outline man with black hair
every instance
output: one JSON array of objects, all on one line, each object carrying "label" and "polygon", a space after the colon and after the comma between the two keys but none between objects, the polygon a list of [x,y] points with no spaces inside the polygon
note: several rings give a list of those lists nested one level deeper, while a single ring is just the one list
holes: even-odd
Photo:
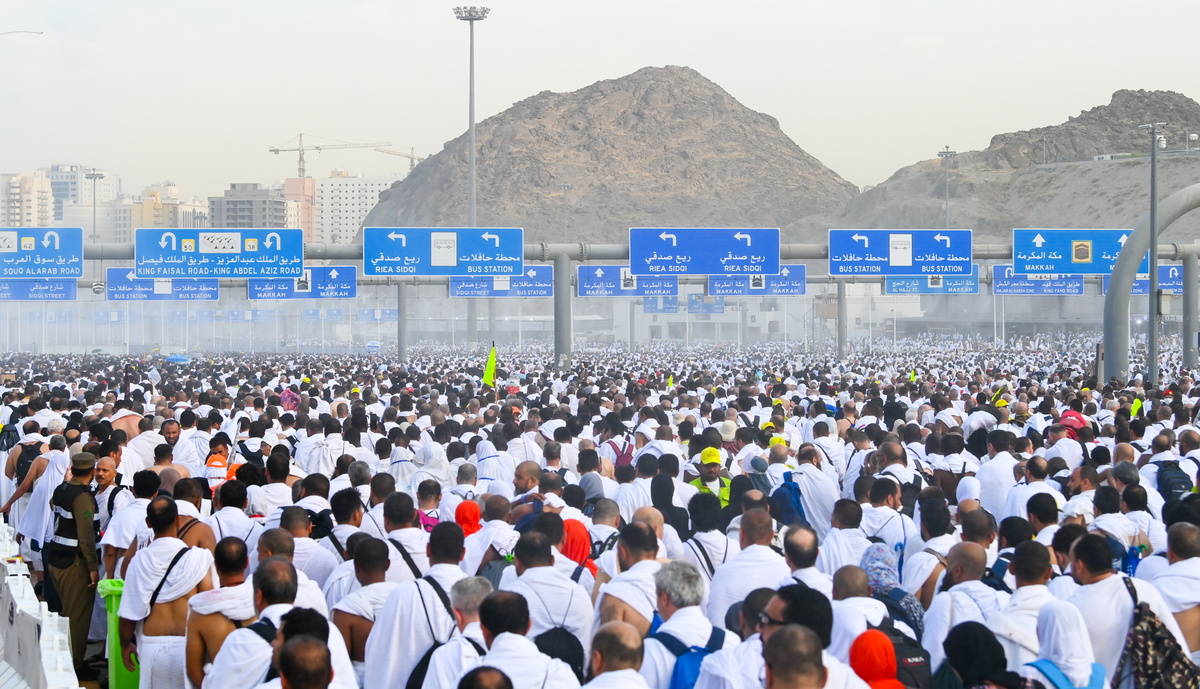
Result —
[{"label": "man with black hair", "polygon": [[901,588],[916,597],[927,610],[937,590],[937,583],[945,569],[947,554],[958,540],[951,526],[951,516],[944,500],[935,498],[920,503],[921,536],[924,540],[924,548],[910,557],[906,558],[902,574]]},{"label": "man with black hair", "polygon": [[1096,491],[1093,500],[1094,519],[1088,527],[1089,532],[1097,532],[1115,540],[1123,546],[1126,550],[1137,543],[1148,543],[1144,534],[1140,534],[1134,525],[1121,511],[1121,497],[1118,491],[1110,486],[1100,486]]},{"label": "man with black hair", "polygon": [[658,472],[658,457],[651,455],[646,455],[636,468],[637,476],[632,482],[620,485],[616,500],[622,517],[627,523],[632,521],[634,512],[638,509],[652,504],[650,485],[651,480]]},{"label": "man with black hair", "polygon": [[799,625],[786,625],[779,630],[763,648],[764,677],[763,686],[767,689],[814,689],[833,686],[828,665],[822,654],[820,642],[816,634],[807,628]]},{"label": "man with black hair", "polygon": [[502,671],[513,680],[514,687],[523,688],[551,687],[568,689],[581,686],[572,669],[564,662],[541,653],[533,641],[527,637],[531,625],[528,602],[519,594],[500,591],[488,595],[480,605],[480,623],[488,653],[478,662]]},{"label": "man with black hair", "polygon": [[106,572],[118,572],[118,561],[132,545],[138,533],[145,525],[146,509],[151,499],[157,496],[161,483],[159,475],[151,471],[143,470],[133,475],[133,490],[134,499],[125,509],[113,515],[100,543],[104,548],[104,559]]},{"label": "man with black hair", "polygon": [[[269,679],[275,659],[276,640],[287,623],[283,618],[300,623],[290,631],[303,633],[319,626],[317,619],[322,617],[295,605],[299,584],[298,573],[288,559],[281,557],[270,557],[261,561],[253,575],[254,603],[258,621],[234,631],[227,636],[203,682],[202,689],[253,689]],[[329,634],[327,622],[325,636],[331,656],[333,675],[331,686],[340,689],[354,689],[359,686],[341,634]],[[268,541],[279,529],[264,532],[263,538]]]},{"label": "man with black hair", "polygon": [[837,570],[846,565],[856,565],[861,562],[862,556],[870,542],[860,528],[863,512],[862,506],[853,500],[841,499],[835,502],[830,521],[831,527],[824,541],[821,545],[816,564],[818,570],[831,577]]},{"label": "man with black hair", "polygon": [[397,492],[396,488],[397,484],[395,477],[388,473],[381,472],[372,477],[370,484],[370,495],[360,530],[376,538],[385,539],[387,534],[384,522],[383,510],[386,498]]},{"label": "man with black hair", "polygon": [[247,625],[256,619],[252,584],[246,574],[249,562],[246,544],[240,538],[229,536],[219,541],[214,552],[214,567],[218,576],[218,587],[198,593],[189,599],[186,640],[186,674],[193,686],[200,687],[205,674],[204,669],[218,653],[226,637],[236,629]]},{"label": "man with black hair", "polygon": [[440,521],[445,522],[454,522],[457,507],[465,500],[475,500],[481,492],[476,485],[478,478],[478,470],[475,465],[468,462],[459,465],[456,471],[456,485],[443,492],[437,507]]},{"label": "man with black hair", "polygon": [[1138,532],[1145,534],[1150,546],[1150,553],[1166,552],[1167,547],[1167,530],[1163,522],[1156,518],[1150,513],[1148,505],[1148,497],[1150,493],[1141,485],[1134,484],[1123,487],[1121,498],[1121,511]]},{"label": "man with black hair", "polygon": [[449,592],[451,606],[459,634],[432,653],[423,685],[423,689],[438,689],[449,686],[469,668],[474,667],[487,651],[479,619],[479,609],[483,599],[494,591],[491,584],[485,577],[467,577],[455,583]]},{"label": "man with black hair", "polygon": [[1047,494],[1054,500],[1057,510],[1065,506],[1066,501],[1061,492],[1056,489],[1057,484],[1048,483],[1046,479],[1049,474],[1048,465],[1045,459],[1037,456],[1030,458],[1025,465],[1025,472],[1023,482],[1018,483],[1009,490],[1000,517],[1017,516],[1028,518],[1027,511],[1028,501],[1034,496],[1040,494]]},{"label": "man with black hair", "polygon": [[[515,575],[509,582],[502,579],[500,590],[514,592],[524,596],[531,606],[531,626],[528,635],[536,640],[540,635],[556,628],[564,629],[580,641],[582,646],[582,656],[578,659],[581,663],[586,658],[593,625],[593,609],[588,591],[555,566],[556,553],[552,537],[539,528],[535,521],[535,529],[521,536],[515,545],[512,571]],[[557,515],[548,514],[540,516],[538,521],[553,522]],[[562,527],[560,519],[556,528],[561,541]]]},{"label": "man with black hair", "polygon": [[372,539],[357,546],[353,560],[356,578],[361,588],[348,594],[333,606],[333,623],[344,638],[360,684],[365,674],[364,655],[367,640],[381,608],[398,583],[386,581],[389,560],[388,545],[377,539]]},{"label": "man with black hair", "polygon": [[801,583],[817,590],[829,597],[833,596],[833,579],[815,567],[820,549],[816,532],[807,525],[797,524],[788,531],[784,539],[784,551],[786,562],[792,573],[779,585],[789,585],[793,583]]},{"label": "man with black hair", "polygon": [[697,567],[702,577],[710,584],[717,569],[739,553],[741,548],[737,540],[726,535],[721,528],[721,505],[718,496],[710,492],[697,494],[687,503],[693,534],[692,538],[683,544],[683,552],[686,559]]},{"label": "man with black hair", "polygon": [[658,552],[658,539],[653,529],[645,523],[633,522],[622,529],[617,544],[617,559],[621,572],[606,583],[597,582],[596,600],[597,622],[601,624],[616,620],[628,622],[638,628],[643,635],[648,632],[657,609],[655,603],[654,576],[662,566],[656,559]]},{"label": "man with black hair", "polygon": [[329,535],[317,541],[320,545],[334,554],[339,562],[345,562],[348,558],[345,551],[345,545],[351,535],[358,533],[364,517],[364,508],[359,492],[352,487],[336,492],[329,501],[331,514],[335,523]]},{"label": "man with black hair", "polygon": [[877,480],[872,484],[868,496],[869,504],[862,505],[863,514],[861,528],[868,539],[879,539],[893,550],[899,551],[899,563],[902,569],[908,558],[923,550],[923,541],[920,531],[909,516],[899,513],[901,505],[901,486],[890,478],[884,477]]},{"label": "man with black hair", "polygon": [[232,536],[242,539],[251,553],[256,551],[258,538],[264,530],[261,524],[247,516],[245,510],[247,503],[247,487],[245,483],[234,479],[222,483],[214,492],[213,514],[203,521],[213,530],[215,537],[221,539]]},{"label": "man with black hair", "polygon": [[384,689],[404,685],[422,658],[434,648],[447,642],[457,631],[447,592],[466,575],[459,565],[465,555],[463,530],[456,523],[441,523],[429,534],[425,552],[429,565],[427,573],[422,578],[402,582],[391,593],[376,617],[377,621],[367,640],[364,655],[372,660],[366,667],[363,685],[367,689]]},{"label": "man with black hair", "polygon": [[311,537],[312,525],[308,511],[298,506],[293,505],[284,508],[278,526],[292,535],[294,547],[293,562],[297,569],[306,575],[322,588],[333,570],[338,564],[337,556],[321,546]]},{"label": "man with black hair", "polygon": [[602,498],[615,500],[618,494],[619,486],[615,480],[600,473],[600,459],[596,449],[580,449],[578,458],[577,467],[580,474],[579,485],[584,488],[587,499],[590,503]]},{"label": "man with black hair", "polygon": [[267,482],[266,486],[249,486],[247,491],[250,509],[251,513],[268,517],[274,514],[278,508],[293,504],[292,490],[287,481],[290,470],[290,461],[286,454],[272,454],[267,457],[265,464]]},{"label": "man with black hair", "polygon": [[383,516],[386,533],[386,541],[389,547],[391,564],[388,570],[388,581],[397,582],[410,581],[420,578],[429,568],[429,561],[426,552],[430,539],[430,533],[419,527],[416,517],[416,510],[412,497],[406,493],[396,492],[386,498],[384,505]]},{"label": "man with black hair", "polygon": [[145,523],[153,532],[155,539],[132,555],[124,578],[127,587],[121,599],[119,611],[119,640],[125,667],[132,672],[135,668],[134,653],[140,668],[140,685],[143,689],[183,687],[185,662],[186,628],[189,598],[214,587],[210,575],[213,562],[213,554],[204,548],[188,546],[178,538],[177,524],[178,510],[174,499],[160,496],[150,501],[146,509]]},{"label": "man with black hair", "polygon": [[986,624],[996,636],[1004,648],[1009,670],[1014,672],[1022,666],[1038,659],[1040,646],[1037,631],[1039,611],[1048,603],[1057,600],[1045,584],[1053,577],[1049,548],[1036,541],[1025,539],[1013,548],[1009,569],[1015,585],[1013,594],[1007,603],[997,612],[987,617]]},{"label": "man with black hair", "polygon": [[[787,625],[801,625],[811,630],[821,648],[827,650],[831,642],[833,615],[831,601],[822,594],[800,584],[781,587],[771,599],[760,616],[759,633],[765,649],[769,646],[774,635]],[[826,651],[821,651],[821,661],[827,673],[824,689],[868,689],[866,684],[845,664]],[[746,667],[743,671],[754,676],[763,676],[766,664],[762,658],[757,658],[752,667]]]},{"label": "man with black hair", "polygon": [[1133,617],[1134,603],[1127,586],[1132,583],[1139,602],[1149,606],[1184,649],[1189,648],[1183,633],[1162,596],[1150,582],[1129,578],[1112,570],[1112,548],[1102,535],[1088,534],[1075,541],[1070,550],[1071,575],[1081,587],[1068,599],[1082,613],[1096,662],[1103,664],[1108,677],[1117,677],[1118,666]]},{"label": "man with black hair", "polygon": [[[260,563],[271,557],[282,557],[294,565],[293,559],[295,554],[295,539],[288,530],[281,528],[264,530],[258,540],[255,558]],[[305,607],[309,607],[319,611],[327,616],[329,609],[320,587],[301,570],[297,569],[298,589],[296,596],[296,604]]]},{"label": "man with black hair", "polygon": [[1059,508],[1054,497],[1045,493],[1038,493],[1031,496],[1027,502],[1025,512],[1030,523],[1035,533],[1035,540],[1050,548],[1053,537],[1060,527],[1058,523]]},{"label": "man with black hair", "polygon": [[309,635],[300,635],[291,638],[283,644],[279,653],[278,667],[281,689],[326,689],[333,681],[333,671],[331,654],[327,645],[319,639]]},{"label": "man with black hair", "polygon": [[1019,463],[1011,453],[1014,436],[1007,430],[992,430],[987,435],[987,457],[981,465],[976,475],[981,485],[979,500],[982,507],[994,515],[1003,514],[1008,493],[1016,484],[1014,469]]}]

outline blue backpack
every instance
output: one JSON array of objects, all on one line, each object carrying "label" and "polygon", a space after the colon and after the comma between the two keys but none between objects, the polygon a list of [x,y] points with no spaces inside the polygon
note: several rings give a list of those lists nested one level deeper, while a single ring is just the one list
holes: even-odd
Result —
[{"label": "blue backpack", "polygon": [[799,485],[792,480],[793,472],[784,472],[783,477],[783,483],[771,496],[779,505],[779,522],[786,526],[790,526],[798,522],[808,524],[801,499],[801,493]]},{"label": "blue backpack", "polygon": [[[1052,661],[1045,659],[1040,659],[1027,664],[1042,672],[1045,677],[1052,683],[1055,689],[1076,689],[1072,682]],[[1083,689],[1102,689],[1105,685],[1105,671],[1104,666],[1098,663],[1093,663],[1091,676],[1087,685]]]},{"label": "blue backpack", "polygon": [[696,684],[704,658],[723,647],[725,639],[725,632],[720,628],[714,626],[708,641],[704,647],[688,647],[676,638],[668,634],[660,632],[654,633],[649,637],[658,641],[675,656],[676,660],[670,679],[669,689],[692,689]]}]

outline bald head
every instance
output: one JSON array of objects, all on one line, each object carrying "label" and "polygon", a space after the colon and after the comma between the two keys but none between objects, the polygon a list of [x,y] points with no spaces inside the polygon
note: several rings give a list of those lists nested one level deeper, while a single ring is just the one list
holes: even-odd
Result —
[{"label": "bald head", "polygon": [[1168,532],[1168,558],[1173,562],[1200,557],[1200,528],[1189,522],[1177,522],[1171,526]]},{"label": "bald head", "polygon": [[595,675],[626,669],[639,670],[643,659],[643,642],[640,632],[631,624],[621,621],[613,621],[600,626],[592,641],[590,666]]},{"label": "bald head", "polygon": [[962,542],[952,547],[947,556],[947,575],[952,577],[952,585],[968,581],[976,581],[981,579],[986,568],[987,552],[982,546],[973,542]]},{"label": "bald head", "polygon": [[855,597],[871,597],[868,575],[862,568],[852,565],[846,565],[837,570],[833,578],[833,600],[842,600]]},{"label": "bald head", "polygon": [[1113,464],[1125,462],[1134,462],[1137,455],[1137,451],[1135,447],[1128,443],[1120,443],[1115,446],[1113,454]]},{"label": "bald head", "polygon": [[658,538],[663,538],[664,516],[655,508],[647,506],[637,509],[634,513],[632,522],[645,524],[655,531]]}]

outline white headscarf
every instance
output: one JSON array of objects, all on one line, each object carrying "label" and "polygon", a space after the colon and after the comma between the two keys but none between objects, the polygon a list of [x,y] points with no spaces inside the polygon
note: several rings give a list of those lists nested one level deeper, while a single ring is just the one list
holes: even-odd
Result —
[{"label": "white headscarf", "polygon": [[1038,615],[1037,631],[1040,645],[1039,658],[1051,661],[1066,675],[1075,686],[1086,686],[1090,679],[1095,658],[1084,619],[1076,606],[1064,601],[1053,601],[1043,606]]}]

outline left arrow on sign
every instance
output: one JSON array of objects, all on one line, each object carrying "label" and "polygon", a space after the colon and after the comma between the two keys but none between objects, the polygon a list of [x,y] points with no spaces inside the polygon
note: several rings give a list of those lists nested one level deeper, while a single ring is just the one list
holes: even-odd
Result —
[{"label": "left arrow on sign", "polygon": [[494,234],[485,232],[481,237],[484,241],[493,241],[496,248],[498,248],[500,244],[500,237]]},{"label": "left arrow on sign", "polygon": [[398,239],[401,241],[402,246],[406,247],[406,235],[391,232],[386,236],[390,239],[394,241]]},{"label": "left arrow on sign", "polygon": [[739,232],[734,235],[735,239],[740,241],[742,240],[746,241],[747,246],[750,247],[752,244],[752,236]]},{"label": "left arrow on sign", "polygon": [[672,243],[672,247],[677,246],[677,239],[676,235],[664,232],[659,235],[660,240],[666,241],[669,239]]}]

